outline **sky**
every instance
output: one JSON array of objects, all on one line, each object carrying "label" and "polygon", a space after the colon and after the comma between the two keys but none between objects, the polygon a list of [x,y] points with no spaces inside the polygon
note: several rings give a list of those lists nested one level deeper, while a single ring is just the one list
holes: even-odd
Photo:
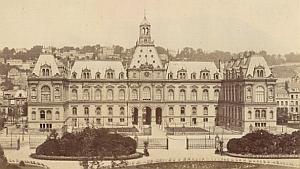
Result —
[{"label": "sky", "polygon": [[151,25],[152,38],[157,46],[162,46],[171,50],[181,49],[185,47],[201,48],[206,51],[222,50],[232,52],[238,52],[246,50],[265,50],[269,53],[280,54],[292,52],[300,53],[300,0],[178,0],[58,0],[0,0],[0,50],[6,46],[10,48],[29,48],[35,45],[53,46],[57,47],[70,46],[78,46],[99,44],[103,46],[109,46],[116,44],[129,48],[134,46],[138,36],[138,27],[145,13]]}]

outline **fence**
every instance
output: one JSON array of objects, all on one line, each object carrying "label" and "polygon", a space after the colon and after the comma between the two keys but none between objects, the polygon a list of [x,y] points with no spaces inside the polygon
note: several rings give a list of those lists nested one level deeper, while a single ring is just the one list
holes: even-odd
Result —
[{"label": "fence", "polygon": [[[217,140],[214,138],[186,138],[186,149],[208,149],[215,148],[219,145],[218,140]],[[223,147],[226,148],[227,146],[227,142],[228,144],[229,139],[225,139],[221,140],[223,141]]]},{"label": "fence", "polygon": [[[30,161],[24,160],[26,161],[23,161],[26,166],[32,166],[32,168],[37,168],[50,169],[48,166],[42,163],[41,163],[34,161]],[[16,160],[14,160],[8,159],[8,162],[11,164],[20,165],[18,164],[22,161]]]},{"label": "fence", "polygon": [[14,149],[19,150],[20,148],[20,139],[19,137],[14,135],[9,135],[11,136],[1,136],[0,139],[0,145],[1,145],[3,149]]},{"label": "fence", "polygon": [[148,142],[148,149],[168,149],[169,147],[169,142],[168,138],[137,138],[137,148],[139,149],[143,149],[144,147],[144,143],[147,142]]}]

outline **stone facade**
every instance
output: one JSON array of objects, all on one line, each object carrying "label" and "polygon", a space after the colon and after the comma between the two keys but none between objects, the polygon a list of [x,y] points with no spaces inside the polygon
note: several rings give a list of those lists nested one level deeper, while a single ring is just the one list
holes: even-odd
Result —
[{"label": "stone facade", "polygon": [[[75,128],[93,125],[97,127],[124,127],[139,126],[146,127],[156,125],[160,125],[164,127],[197,127],[206,128],[226,124],[222,121],[227,118],[223,111],[219,112],[219,105],[225,107],[234,103],[220,99],[220,95],[225,86],[232,85],[242,85],[244,91],[250,86],[254,89],[262,85],[266,88],[275,86],[275,80],[266,66],[268,75],[263,78],[251,78],[223,80],[223,76],[227,77],[227,73],[223,74],[223,66],[218,68],[214,62],[189,62],[169,61],[163,64],[158,54],[150,35],[151,26],[145,17],[140,25],[139,38],[137,42],[131,63],[126,67],[119,61],[104,61],[94,60],[76,61],[70,70],[63,68],[58,69],[56,59],[50,54],[41,54],[32,74],[28,79],[29,91],[29,107],[28,111],[29,117],[29,128],[57,128],[67,125]],[[256,104],[247,101],[245,96],[243,101],[235,104],[241,108],[240,114],[243,118],[239,118],[243,127],[261,120],[254,118],[250,120],[245,116],[250,109],[254,112],[256,107],[266,109],[268,113],[276,106],[275,98],[270,96],[265,98],[267,102]],[[276,120],[270,120],[267,125],[276,125]],[[249,127],[234,128],[244,130]]]}]

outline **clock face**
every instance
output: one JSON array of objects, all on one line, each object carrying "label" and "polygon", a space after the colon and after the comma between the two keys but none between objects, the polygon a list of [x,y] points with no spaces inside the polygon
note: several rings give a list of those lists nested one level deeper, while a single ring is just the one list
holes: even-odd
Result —
[{"label": "clock face", "polygon": [[145,77],[149,77],[150,73],[148,72],[146,72],[144,73]]}]

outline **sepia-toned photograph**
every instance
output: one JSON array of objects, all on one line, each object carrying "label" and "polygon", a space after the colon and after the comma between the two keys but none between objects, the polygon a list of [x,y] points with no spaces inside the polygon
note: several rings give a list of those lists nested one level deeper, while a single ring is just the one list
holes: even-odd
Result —
[{"label": "sepia-toned photograph", "polygon": [[300,168],[300,0],[127,0],[0,0],[0,169],[108,169],[112,168],[135,169],[293,169]]}]

